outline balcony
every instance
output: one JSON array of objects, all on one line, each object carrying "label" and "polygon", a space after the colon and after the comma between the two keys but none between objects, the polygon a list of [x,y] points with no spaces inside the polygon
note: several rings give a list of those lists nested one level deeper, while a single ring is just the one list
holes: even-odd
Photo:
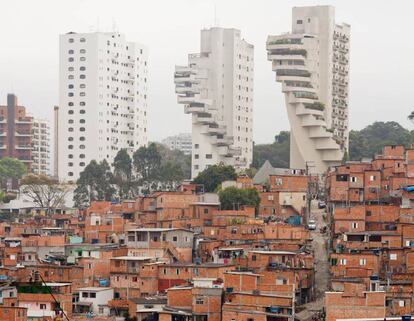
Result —
[{"label": "balcony", "polygon": [[17,145],[15,148],[15,149],[20,150],[31,150],[32,148],[32,146],[30,145]]}]

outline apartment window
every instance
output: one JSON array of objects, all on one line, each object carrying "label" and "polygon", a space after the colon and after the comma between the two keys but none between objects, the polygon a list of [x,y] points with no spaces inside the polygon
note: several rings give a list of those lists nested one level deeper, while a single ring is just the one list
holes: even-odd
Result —
[{"label": "apartment window", "polygon": [[351,176],[350,179],[351,177],[351,182],[355,183],[356,181],[357,183],[357,177],[355,177]]},{"label": "apartment window", "polygon": [[80,79],[85,79],[87,77],[83,74],[81,74],[80,77]]},{"label": "apartment window", "polygon": [[206,154],[206,159],[212,159],[212,154]]},{"label": "apartment window", "polygon": [[81,114],[85,114],[85,109],[84,111],[83,109],[78,112]]},{"label": "apartment window", "polygon": [[[73,89],[74,87],[74,85],[73,84],[69,84],[68,87],[69,89]],[[73,106],[73,103],[72,104]]]},{"label": "apartment window", "polygon": [[73,57],[69,57],[68,60],[69,62],[73,62],[74,60],[74,58]]},{"label": "apartment window", "polygon": [[68,137],[68,141],[73,141],[74,140],[73,137]]},{"label": "apartment window", "polygon": [[80,119],[80,123],[84,124],[85,123],[85,119]]},{"label": "apartment window", "polygon": [[195,154],[194,157],[195,159],[199,159],[199,154]]},{"label": "apartment window", "polygon": [[358,223],[356,222],[352,222],[351,225],[352,229],[354,229],[358,228]]},{"label": "apartment window", "polygon": [[268,195],[268,201],[273,201],[274,199],[273,195]]},{"label": "apartment window", "polygon": [[96,298],[96,293],[95,292],[91,292],[90,294],[90,298]]},{"label": "apartment window", "polygon": [[203,305],[204,303],[204,302],[203,298],[199,298],[201,297],[195,299],[197,300],[194,302],[198,305]]},{"label": "apartment window", "polygon": [[85,92],[81,92],[80,95],[82,97],[84,97],[86,95]]},{"label": "apartment window", "polygon": [[283,182],[282,178],[276,178],[275,183],[278,187],[279,186],[283,184]]},{"label": "apartment window", "polygon": [[69,80],[73,80],[74,78],[74,76],[73,75],[69,75],[68,78]]},{"label": "apartment window", "polygon": [[85,162],[81,162],[80,161],[79,166],[84,167],[85,166]]},{"label": "apartment window", "polygon": [[79,105],[81,106],[85,106],[87,104],[84,102],[80,102]]},{"label": "apartment window", "polygon": [[73,162],[69,162],[68,165],[70,167],[74,166],[73,165]]},{"label": "apartment window", "polygon": [[399,300],[399,307],[405,307],[405,301],[403,300]]},{"label": "apartment window", "polygon": [[391,260],[397,260],[397,255],[398,254],[392,253],[389,255],[390,259]]},{"label": "apartment window", "polygon": [[69,92],[68,95],[69,97],[73,97],[74,96],[73,92]]},{"label": "apartment window", "polygon": [[46,304],[41,304],[39,305],[41,310],[45,310],[46,308]]},{"label": "apartment window", "polygon": [[69,127],[68,130],[69,132],[73,132],[74,131],[73,127]]},{"label": "apartment window", "polygon": [[256,255],[252,255],[252,261],[256,261],[257,259]]},{"label": "apartment window", "polygon": [[85,49],[81,49],[80,52],[82,54],[86,53],[86,50]]},{"label": "apartment window", "polygon": [[178,237],[177,236],[173,236],[172,240],[174,241],[172,242],[177,242],[178,241]]},{"label": "apartment window", "polygon": [[85,71],[86,69],[86,67],[85,66],[81,66],[80,69],[80,71]]},{"label": "apartment window", "polygon": [[366,264],[366,259],[364,258],[359,260],[359,265],[361,266],[365,266]]},{"label": "apartment window", "polygon": [[194,147],[196,149],[200,148],[199,147],[199,144],[195,144]]},{"label": "apartment window", "polygon": [[70,54],[74,54],[74,50],[69,50],[68,53]]},{"label": "apartment window", "polygon": [[68,113],[70,115],[74,114],[74,111],[73,110],[69,110]]},{"label": "apartment window", "polygon": [[73,145],[68,145],[68,149],[73,149]]},{"label": "apartment window", "polygon": [[177,268],[176,271],[176,275],[179,275],[180,273],[180,269]]},{"label": "apartment window", "polygon": [[74,67],[69,67],[68,70],[70,72],[74,71]]},{"label": "apartment window", "polygon": [[374,175],[370,175],[370,181],[374,181],[376,178],[376,176]]},{"label": "apartment window", "polygon": [[82,136],[78,139],[81,141],[85,141],[85,137]]},{"label": "apartment window", "polygon": [[343,258],[339,260],[339,264],[342,265],[346,265],[347,262],[345,258]]},{"label": "apartment window", "polygon": [[366,216],[371,216],[372,214],[372,212],[370,211],[366,211]]},{"label": "apartment window", "polygon": [[80,61],[85,61],[87,59],[84,57],[80,57]]},{"label": "apartment window", "polygon": [[194,169],[197,170],[199,169],[199,165],[194,165]]},{"label": "apartment window", "polygon": [[86,131],[85,130],[85,128],[84,127],[80,127],[79,131],[80,130],[82,132]]},{"label": "apartment window", "polygon": [[80,42],[86,42],[86,39],[84,38],[80,38]]},{"label": "apartment window", "polygon": [[69,159],[73,159],[73,154],[69,154],[68,157]]},{"label": "apartment window", "polygon": [[80,154],[79,157],[80,158],[82,159],[85,158],[85,154]]},{"label": "apartment window", "polygon": [[69,102],[68,105],[69,106],[74,106],[74,103],[73,102]]},{"label": "apartment window", "polygon": [[73,172],[68,172],[68,176],[73,176]]},{"label": "apartment window", "polygon": [[68,41],[69,43],[73,43],[74,41],[74,39],[73,38],[69,38]]},{"label": "apartment window", "polygon": [[85,145],[80,145],[79,148],[81,149],[85,149]]},{"label": "apartment window", "polygon": [[82,89],[86,88],[86,85],[84,84],[80,84],[80,88]]}]

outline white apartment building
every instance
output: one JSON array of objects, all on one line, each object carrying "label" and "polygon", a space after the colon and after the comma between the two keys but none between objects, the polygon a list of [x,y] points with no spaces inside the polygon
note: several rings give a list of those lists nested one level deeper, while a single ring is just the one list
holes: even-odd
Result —
[{"label": "white apartment building", "polygon": [[147,50],[143,45],[126,41],[124,36],[116,32],[103,33],[99,32],[78,34],[72,32],[60,36],[60,92],[58,122],[58,174],[60,180],[73,181],[77,179],[80,173],[91,160],[101,161],[105,159],[110,165],[119,150],[126,147],[130,153],[142,146],[147,144],[147,83],[148,79],[147,62]]},{"label": "white apartment building", "polygon": [[339,164],[348,148],[348,112],[349,56],[350,26],[346,24],[336,25],[335,20],[335,9],[331,6],[312,6],[308,7],[294,7],[292,11],[292,33],[275,36],[269,36],[267,42],[268,60],[272,61],[272,68],[276,73],[276,81],[282,83],[282,90],[285,95],[286,107],[291,128],[290,137],[290,167],[304,169],[307,163],[311,172],[322,173],[330,166]]},{"label": "white apartment building", "polygon": [[176,66],[175,73],[175,81],[178,103],[184,104],[185,113],[192,114],[192,179],[208,166],[221,163],[234,166],[238,169],[248,168],[252,161],[253,137],[253,109],[254,47],[243,39],[239,30],[214,27],[215,28],[201,30],[200,53],[188,55],[188,66]]},{"label": "white apartment building", "polygon": [[32,129],[32,160],[31,171],[36,174],[50,175],[50,144],[51,140],[50,131],[50,126],[48,121],[43,119],[39,119],[33,118]]},{"label": "white apartment building", "polygon": [[172,136],[170,136],[162,140],[162,144],[166,145],[169,149],[174,150],[178,150],[182,151],[185,155],[190,155],[192,150],[192,138],[191,134],[187,133],[180,133],[180,134]]}]

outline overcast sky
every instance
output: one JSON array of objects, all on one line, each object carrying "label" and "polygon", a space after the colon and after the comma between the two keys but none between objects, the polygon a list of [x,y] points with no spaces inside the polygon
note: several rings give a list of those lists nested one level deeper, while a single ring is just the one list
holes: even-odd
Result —
[{"label": "overcast sky", "polygon": [[336,7],[336,21],[351,23],[350,124],[351,129],[359,129],[376,120],[395,120],[407,127],[413,127],[406,119],[414,105],[412,97],[414,92],[414,60],[413,21],[414,1],[347,0],[337,1],[237,0],[87,0],[25,0],[2,0],[0,6],[0,104],[5,104],[7,92],[13,92],[34,116],[52,119],[53,106],[58,103],[58,35],[67,32],[111,31],[115,29],[126,35],[127,40],[143,43],[149,48],[149,140],[159,140],[167,136],[191,130],[189,115],[184,114],[182,105],[177,105],[173,81],[173,73],[175,64],[186,64],[188,53],[198,52],[200,29],[214,26],[215,12],[219,26],[239,28],[244,38],[255,46],[255,79],[254,140],[258,143],[271,142],[278,131],[289,129],[280,84],[275,82],[275,76],[266,57],[265,42],[268,35],[291,31],[291,6],[331,4]]}]

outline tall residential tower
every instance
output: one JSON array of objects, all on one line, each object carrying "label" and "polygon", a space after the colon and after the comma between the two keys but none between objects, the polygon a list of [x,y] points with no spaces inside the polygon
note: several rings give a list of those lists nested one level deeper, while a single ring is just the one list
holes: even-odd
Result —
[{"label": "tall residential tower", "polygon": [[192,115],[192,178],[196,177],[200,171],[211,165],[222,163],[240,168],[248,168],[252,161],[253,106],[254,47],[241,38],[240,31],[235,29],[215,28],[201,30],[201,44],[200,53],[188,55],[188,66],[176,66],[175,73],[176,92],[178,96],[178,103],[184,104],[185,112]]},{"label": "tall residential tower", "polygon": [[335,9],[330,6],[313,6],[311,7],[294,7],[292,13],[292,33],[275,36],[269,36],[267,42],[268,59],[272,62],[272,68],[276,73],[276,80],[282,84],[291,131],[290,138],[290,168],[305,168],[307,163],[313,173],[324,173],[329,166],[339,164],[348,148],[348,109],[349,53],[350,25],[345,24],[335,25]]},{"label": "tall residential tower", "polygon": [[59,179],[71,181],[76,180],[87,164],[92,160],[101,161],[105,159],[110,165],[119,150],[125,147],[130,153],[147,143],[147,51],[145,47],[139,44],[126,41],[124,36],[116,32],[108,33],[96,32],[83,34],[69,33],[60,36],[60,79],[58,160]]}]

